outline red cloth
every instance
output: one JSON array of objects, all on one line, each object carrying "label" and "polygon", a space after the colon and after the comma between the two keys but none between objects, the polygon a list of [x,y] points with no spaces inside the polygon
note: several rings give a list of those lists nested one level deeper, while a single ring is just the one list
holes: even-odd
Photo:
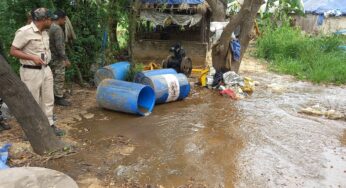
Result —
[{"label": "red cloth", "polygon": [[233,90],[229,89],[225,89],[225,90],[220,91],[220,94],[224,96],[228,96],[233,99],[237,99],[236,94]]}]

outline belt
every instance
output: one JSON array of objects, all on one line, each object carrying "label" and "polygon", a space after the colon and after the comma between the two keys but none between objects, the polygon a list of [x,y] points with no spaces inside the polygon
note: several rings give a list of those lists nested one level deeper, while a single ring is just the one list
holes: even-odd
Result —
[{"label": "belt", "polygon": [[46,67],[48,65],[22,65],[23,68],[34,69],[42,69],[42,67]]}]

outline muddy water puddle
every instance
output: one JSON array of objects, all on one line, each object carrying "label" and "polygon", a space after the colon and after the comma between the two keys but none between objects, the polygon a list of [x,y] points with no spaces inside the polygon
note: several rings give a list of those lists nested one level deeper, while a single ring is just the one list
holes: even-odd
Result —
[{"label": "muddy water puddle", "polygon": [[82,146],[77,155],[54,161],[50,164],[51,168],[59,169],[77,179],[83,174],[95,174],[100,180],[106,177],[109,181],[120,182],[127,181],[136,182],[142,185],[148,184],[169,187],[176,187],[193,182],[209,187],[233,187],[235,175],[235,157],[242,146],[242,140],[238,131],[241,120],[240,116],[241,112],[236,107],[233,101],[227,98],[223,98],[207,90],[197,90],[191,97],[183,101],[156,106],[152,114],[146,117],[141,117],[97,109],[94,120],[85,120],[78,125],[73,137],[80,138],[79,142]]}]

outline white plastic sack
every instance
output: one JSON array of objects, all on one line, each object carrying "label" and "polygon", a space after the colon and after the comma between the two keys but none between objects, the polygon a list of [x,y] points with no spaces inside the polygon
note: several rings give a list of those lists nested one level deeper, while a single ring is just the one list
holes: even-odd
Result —
[{"label": "white plastic sack", "polygon": [[229,71],[225,73],[224,72],[223,77],[224,83],[227,85],[233,86],[234,85],[238,85],[242,87],[244,86],[244,78],[240,76],[233,71]]}]

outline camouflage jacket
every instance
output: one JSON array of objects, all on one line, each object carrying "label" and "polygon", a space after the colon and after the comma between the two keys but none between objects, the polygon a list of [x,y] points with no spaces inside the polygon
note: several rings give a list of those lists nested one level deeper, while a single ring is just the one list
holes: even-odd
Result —
[{"label": "camouflage jacket", "polygon": [[52,61],[56,61],[57,60],[59,61],[68,60],[65,50],[65,38],[64,33],[61,27],[55,23],[53,23],[50,28],[49,31],[49,38],[50,48],[52,55]]}]

